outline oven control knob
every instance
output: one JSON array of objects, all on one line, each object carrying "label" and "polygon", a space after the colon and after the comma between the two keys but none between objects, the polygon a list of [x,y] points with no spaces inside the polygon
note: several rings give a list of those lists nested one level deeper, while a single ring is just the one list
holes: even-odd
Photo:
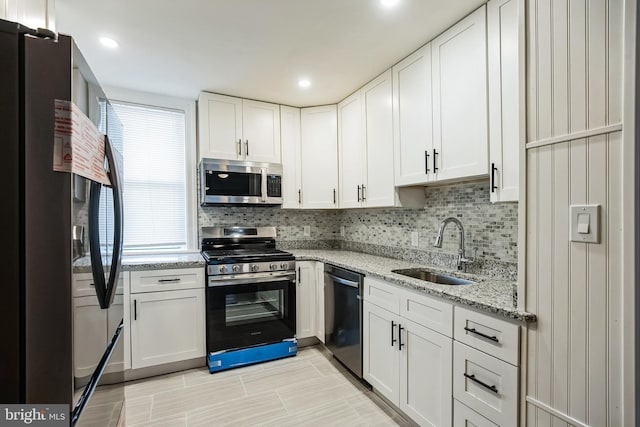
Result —
[{"label": "oven control knob", "polygon": [[238,272],[240,271],[240,267],[239,265],[235,265],[232,267],[232,271],[234,272]]},{"label": "oven control knob", "polygon": [[278,265],[274,263],[271,263],[269,267],[270,267],[271,270],[276,270],[278,269]]},{"label": "oven control knob", "polygon": [[224,266],[220,266],[219,271],[219,272],[225,274],[223,273],[227,273],[227,267],[223,265]]},{"label": "oven control knob", "polygon": [[280,268],[284,270],[288,269],[288,263],[282,263],[281,265],[280,263]]},{"label": "oven control knob", "polygon": [[259,266],[255,264],[253,264],[253,266],[252,264],[250,268],[251,270],[251,271],[255,272],[259,270]]}]

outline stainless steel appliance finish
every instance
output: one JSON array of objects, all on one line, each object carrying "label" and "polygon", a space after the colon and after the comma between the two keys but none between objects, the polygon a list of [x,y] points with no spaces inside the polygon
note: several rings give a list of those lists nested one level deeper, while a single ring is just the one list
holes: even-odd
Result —
[{"label": "stainless steel appliance finish", "polygon": [[[105,96],[71,37],[36,31],[16,23],[0,20],[0,94],[0,126],[3,130],[3,158],[6,164],[0,169],[5,205],[0,212],[0,229],[6,249],[0,274],[4,293],[0,303],[1,338],[3,345],[0,357],[0,402],[28,404],[68,404],[73,411],[76,401],[74,395],[82,396],[70,424],[110,426],[117,425],[124,400],[123,372],[110,374],[108,400],[90,399],[93,393],[99,393],[104,382],[102,372],[113,352],[123,352],[123,346],[118,344],[122,328],[117,328],[112,338],[96,357],[93,375],[80,379],[74,377],[74,349],[73,322],[72,279],[72,212],[82,204],[81,189],[74,186],[74,175],[53,171],[54,117],[54,99],[74,101],[98,126],[102,117],[117,125],[117,118],[101,113],[100,108],[109,106]],[[105,281],[100,303],[108,306],[114,289]],[[108,230],[88,229],[93,238],[104,239]],[[103,272],[108,275],[116,266],[104,259]],[[83,411],[92,412],[91,418],[81,416]]]},{"label": "stainless steel appliance finish", "polygon": [[263,205],[277,205],[282,204],[282,166],[278,164],[225,160],[203,159],[200,163],[200,187],[201,195],[200,200],[202,206],[221,204],[232,205],[246,204]]},{"label": "stainless steel appliance finish", "polygon": [[325,297],[325,344],[337,359],[359,378],[362,378],[362,313],[363,275],[331,265],[326,264],[324,289]]},{"label": "stainless steel appliance finish", "polygon": [[275,248],[276,231],[274,227],[232,227],[222,228],[212,227],[202,229],[202,253],[207,263],[206,270],[207,286],[206,290],[207,352],[212,353],[273,343],[295,337],[295,308],[296,301],[295,276],[295,263],[293,255]]}]

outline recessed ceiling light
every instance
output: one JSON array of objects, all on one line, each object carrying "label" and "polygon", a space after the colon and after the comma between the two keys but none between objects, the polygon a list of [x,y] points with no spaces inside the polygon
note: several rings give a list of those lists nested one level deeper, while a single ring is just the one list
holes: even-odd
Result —
[{"label": "recessed ceiling light", "polygon": [[118,42],[110,38],[106,37],[100,37],[100,39],[99,39],[102,45],[103,45],[106,47],[113,49],[118,47],[119,46]]},{"label": "recessed ceiling light", "polygon": [[394,7],[398,5],[400,1],[401,0],[380,0],[380,3],[382,7],[389,9]]},{"label": "recessed ceiling light", "polygon": [[306,88],[310,87],[311,83],[308,79],[302,79],[298,81],[298,86],[302,88]]}]

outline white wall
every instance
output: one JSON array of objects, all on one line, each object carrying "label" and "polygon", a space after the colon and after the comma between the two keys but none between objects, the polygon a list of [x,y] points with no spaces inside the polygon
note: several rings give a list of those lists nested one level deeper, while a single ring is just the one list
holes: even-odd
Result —
[{"label": "white wall", "polygon": [[[529,0],[527,10],[527,92],[526,279],[526,309],[537,314],[539,322],[527,332],[526,420],[527,426],[627,426],[623,417],[623,336],[634,331],[623,331],[623,185],[624,167],[622,122],[623,54],[623,0]],[[570,204],[601,204],[601,240],[599,244],[569,242],[569,208]]]}]

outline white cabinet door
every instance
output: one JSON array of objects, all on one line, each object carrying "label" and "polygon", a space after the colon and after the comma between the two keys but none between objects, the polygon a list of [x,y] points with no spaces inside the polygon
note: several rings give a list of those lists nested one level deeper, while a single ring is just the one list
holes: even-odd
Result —
[{"label": "white cabinet door", "polygon": [[90,376],[94,371],[102,355],[106,348],[108,330],[107,329],[107,311],[100,308],[98,300],[96,296],[86,296],[73,298],[74,370],[74,377],[81,378]]},{"label": "white cabinet door", "polygon": [[364,113],[366,148],[365,177],[366,188],[362,190],[362,197],[367,207],[391,207],[395,205],[393,134],[392,87],[392,72],[388,70],[361,89]]},{"label": "white cabinet door", "polygon": [[286,106],[280,106],[281,132],[282,166],[283,167],[282,184],[283,203],[281,208],[290,209],[301,208],[301,175],[300,152],[300,109]]},{"label": "white cabinet door", "polygon": [[[112,304],[107,310],[107,321],[106,325],[107,329],[107,342],[105,342],[105,347],[113,337],[121,321],[123,321],[125,308],[124,303],[124,297],[121,295],[116,295]],[[125,348],[125,341],[128,337],[128,333],[126,333],[126,329],[122,330],[117,346],[106,368],[105,372],[122,372],[125,368],[125,359],[126,355],[125,351],[129,349]]]},{"label": "white cabinet door", "polygon": [[353,208],[362,206],[362,188],[364,184],[364,164],[366,152],[366,147],[363,132],[363,113],[360,90],[341,102],[338,106],[338,148],[339,170],[339,204],[340,208]]},{"label": "white cabinet door", "polygon": [[280,144],[280,110],[278,105],[257,101],[242,99],[242,118],[243,140],[244,158],[249,161],[260,162],[281,163]]},{"label": "white cabinet door", "polygon": [[301,157],[302,179],[302,207],[308,209],[325,208],[337,208],[338,172],[337,147],[337,112],[336,105],[318,107],[305,108],[301,109]]},{"label": "white cabinet door", "polygon": [[365,301],[363,307],[363,377],[381,394],[394,404],[399,406],[400,392],[400,357],[401,353],[398,349],[398,318],[386,310]]},{"label": "white cabinet door", "polygon": [[486,8],[481,7],[431,42],[433,89],[433,131],[434,136],[433,163],[437,168],[437,180],[442,181],[488,175],[488,147],[486,53]]},{"label": "white cabinet door", "polygon": [[402,318],[400,322],[403,330],[401,334],[403,355],[400,359],[400,409],[408,415],[421,426],[451,426],[452,420],[452,339],[442,335],[432,330]]},{"label": "white cabinet door", "polygon": [[296,334],[298,339],[315,336],[317,328],[315,323],[317,318],[316,311],[317,307],[316,298],[317,294],[316,285],[316,262],[306,261],[296,262],[297,272],[296,303]]},{"label": "white cabinet door", "polygon": [[492,0],[487,5],[489,108],[489,142],[491,202],[518,201],[519,195],[519,161],[520,145],[525,142],[524,91],[524,25],[523,0]]},{"label": "white cabinet door", "polygon": [[431,44],[427,44],[397,64],[392,68],[393,76],[393,113],[395,165],[395,185],[399,186],[421,184],[425,183],[431,179],[433,173],[430,159],[426,156],[431,156],[432,144],[432,105]]},{"label": "white cabinet door", "polygon": [[244,148],[242,142],[242,99],[233,97],[202,92],[198,100],[198,132],[199,158],[206,158],[236,160],[244,157]]},{"label": "white cabinet door", "polygon": [[324,288],[325,284],[324,279],[324,263],[318,262],[315,263],[316,273],[316,336],[323,344],[325,341],[325,307]]},{"label": "white cabinet door", "polygon": [[186,290],[145,293],[131,295],[131,338],[132,368],[136,369],[144,367],[190,359],[205,356],[204,310],[204,289],[190,289]]}]

